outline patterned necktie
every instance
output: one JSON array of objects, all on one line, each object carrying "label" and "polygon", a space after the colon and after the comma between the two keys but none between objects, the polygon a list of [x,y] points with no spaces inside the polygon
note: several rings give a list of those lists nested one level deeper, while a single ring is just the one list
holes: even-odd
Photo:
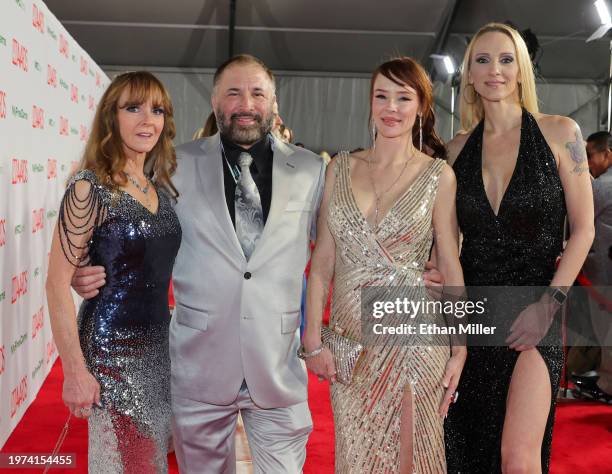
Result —
[{"label": "patterned necktie", "polygon": [[260,195],[250,171],[250,166],[253,160],[252,156],[248,153],[242,151],[238,160],[241,171],[240,178],[236,184],[235,195],[235,219],[236,233],[247,261],[254,251],[257,242],[264,228],[263,214]]}]

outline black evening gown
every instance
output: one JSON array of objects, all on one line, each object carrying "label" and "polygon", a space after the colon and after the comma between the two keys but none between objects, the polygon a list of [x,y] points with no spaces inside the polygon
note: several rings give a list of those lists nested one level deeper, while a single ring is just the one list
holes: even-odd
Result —
[{"label": "black evening gown", "polygon": [[[68,259],[74,263],[74,233],[94,231],[85,251],[87,256],[81,263],[105,266],[106,283],[95,297],[82,303],[78,317],[80,343],[88,368],[101,386],[101,408],[95,407],[89,420],[89,473],[167,473],[167,450],[170,431],[170,363],[168,343],[169,324],[168,291],[172,268],[181,240],[181,229],[169,197],[158,188],[159,206],[157,213],[152,213],[126,192],[101,185],[93,172],[86,170],[76,174],[70,182],[61,206],[59,218],[62,247]],[[84,199],[75,193],[75,182],[86,179],[91,185],[89,195]]]},{"label": "black evening gown", "polygon": [[[460,258],[468,291],[470,286],[524,286],[541,287],[549,285],[554,275],[556,260],[562,250],[564,221],[566,213],[564,194],[554,156],[532,115],[523,109],[520,142],[516,167],[500,206],[498,215],[495,215],[486,195],[482,178],[482,142],[484,122],[480,123],[472,132],[454,165],[457,181],[457,212],[463,240]],[[508,390],[514,367],[520,353],[505,347],[471,347],[468,335],[468,355],[458,389],[459,395],[457,403],[451,406],[445,427],[448,473],[488,474],[501,472],[501,441]],[[541,451],[542,472],[548,472],[554,419],[555,399],[560,381],[563,359],[559,313],[549,331],[537,348],[546,364],[550,378],[552,399]],[[503,301],[499,298],[492,305],[500,310],[497,314],[513,314],[512,319],[501,324],[505,332],[522,307],[515,301]],[[515,311],[509,310],[514,305]]]}]

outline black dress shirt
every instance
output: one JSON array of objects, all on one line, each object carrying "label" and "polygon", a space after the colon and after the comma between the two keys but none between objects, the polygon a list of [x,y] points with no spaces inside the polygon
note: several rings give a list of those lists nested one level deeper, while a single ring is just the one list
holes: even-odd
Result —
[{"label": "black dress shirt", "polygon": [[[270,208],[272,189],[272,162],[273,158],[272,143],[272,138],[268,134],[258,142],[253,145],[247,150],[221,136],[221,141],[226,160],[222,156],[223,164],[224,185],[226,201],[232,222],[235,227],[235,192],[236,184],[228,166],[228,162],[233,169],[239,170],[238,160],[239,156],[242,152],[247,152],[254,158],[250,168],[251,173],[260,195],[263,213],[264,225],[267,220]],[[238,172],[235,177],[238,179]]]}]

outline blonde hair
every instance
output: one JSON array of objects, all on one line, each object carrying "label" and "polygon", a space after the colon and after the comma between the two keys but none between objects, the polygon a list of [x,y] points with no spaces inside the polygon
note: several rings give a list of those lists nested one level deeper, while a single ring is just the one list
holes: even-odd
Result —
[{"label": "blonde hair", "polygon": [[[469,131],[475,127],[484,116],[484,110],[482,100],[469,83],[469,73],[475,42],[485,34],[493,32],[505,34],[511,39],[515,47],[520,81],[518,85],[520,103],[527,111],[533,114],[539,111],[533,67],[525,41],[517,30],[507,25],[499,23],[489,23],[479,29],[470,42],[465,53],[462,65],[462,75],[460,89],[460,119],[463,130]],[[468,95],[468,89],[473,90]],[[465,96],[471,95],[470,100]]]},{"label": "blonde hair", "polygon": [[161,82],[151,73],[142,71],[120,74],[112,81],[99,102],[79,169],[89,169],[94,171],[101,182],[111,188],[116,188],[126,183],[127,179],[123,169],[127,159],[124,152],[117,117],[120,97],[125,89],[129,91],[128,103],[140,105],[151,97],[154,106],[164,108],[164,125],[157,143],[145,158],[145,169],[153,170],[153,179],[175,197],[179,195],[170,178],[176,169],[176,156],[172,141],[175,136],[175,126],[173,118],[173,108],[169,95]]}]

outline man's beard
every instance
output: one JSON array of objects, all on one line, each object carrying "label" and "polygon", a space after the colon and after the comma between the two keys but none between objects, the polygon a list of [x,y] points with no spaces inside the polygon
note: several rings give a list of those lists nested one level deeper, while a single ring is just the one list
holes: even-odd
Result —
[{"label": "man's beard", "polygon": [[[265,117],[257,113],[241,113],[233,114],[228,120],[222,112],[217,112],[217,124],[221,135],[238,145],[252,145],[262,139],[265,135],[269,133],[272,127],[274,115],[270,113]],[[239,117],[250,117],[256,122],[250,126],[242,126],[237,123]]]}]

